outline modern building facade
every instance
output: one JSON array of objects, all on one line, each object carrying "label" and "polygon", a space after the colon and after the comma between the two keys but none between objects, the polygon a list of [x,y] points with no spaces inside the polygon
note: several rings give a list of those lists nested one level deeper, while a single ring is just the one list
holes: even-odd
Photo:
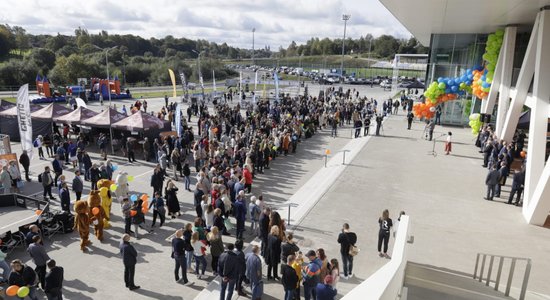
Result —
[{"label": "modern building facade", "polygon": [[505,31],[492,85],[487,99],[481,100],[471,96],[445,103],[441,122],[448,124],[465,125],[470,112],[492,113],[498,138],[510,142],[514,135],[522,111],[530,109],[530,116],[527,153],[525,189],[523,205],[523,215],[526,221],[531,224],[542,225],[547,221],[550,210],[550,165],[547,161],[549,135],[547,126],[550,115],[550,85],[548,81],[550,77],[550,0],[417,0],[413,1],[379,0],[423,45],[431,46],[427,75],[427,84],[439,77],[456,77],[466,69],[481,64],[488,34],[500,29]]}]

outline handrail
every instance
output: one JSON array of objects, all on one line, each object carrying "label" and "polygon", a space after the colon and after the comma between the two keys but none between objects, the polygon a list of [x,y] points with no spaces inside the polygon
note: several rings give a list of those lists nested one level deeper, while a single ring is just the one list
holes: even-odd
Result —
[{"label": "handrail", "polygon": [[[509,296],[517,261],[525,261],[526,265],[520,293],[518,300],[524,300],[527,288],[532,263],[532,259],[528,258],[497,255],[482,253],[477,253],[473,279],[482,282],[485,280],[485,286],[490,286],[493,264],[496,258],[498,258],[498,268],[496,277],[494,290],[498,291],[500,283],[503,265],[505,260],[510,260],[510,268],[507,280],[506,279],[505,296]],[[489,264],[486,278],[483,278],[483,276],[487,258],[489,258]],[[478,275],[478,268],[480,267],[479,278]],[[481,259],[481,267],[480,264],[480,257]]]}]

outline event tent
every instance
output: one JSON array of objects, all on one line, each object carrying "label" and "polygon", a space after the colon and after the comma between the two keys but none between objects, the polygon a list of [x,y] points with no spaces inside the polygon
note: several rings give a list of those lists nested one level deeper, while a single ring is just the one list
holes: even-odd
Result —
[{"label": "event tent", "polygon": [[86,119],[81,122],[81,125],[85,125],[95,127],[103,128],[107,128],[111,125],[127,117],[125,114],[120,113],[114,109],[110,108],[105,110],[90,118]]},{"label": "event tent", "polygon": [[79,125],[84,120],[88,119],[97,115],[98,113],[92,110],[82,107],[78,107],[78,108],[70,113],[64,115],[59,117],[53,118],[54,121],[58,123],[75,124]]},{"label": "event tent", "polygon": [[[20,141],[18,118],[17,117],[17,106],[12,106],[14,107],[1,111],[0,112],[0,132],[3,134],[9,135],[11,141]],[[52,131],[51,120],[46,120],[36,119],[31,116],[31,122],[33,130],[33,138],[39,135],[43,135],[50,134]],[[43,108],[39,105],[30,105],[31,114]]]},{"label": "event tent", "polygon": [[15,104],[11,102],[4,100],[0,100],[0,111],[2,111],[15,107]]},{"label": "event tent", "polygon": [[67,114],[71,112],[72,110],[62,105],[54,103],[52,103],[37,111],[31,113],[31,117],[32,119],[49,121],[53,122],[53,118],[57,118]]},{"label": "event tent", "polygon": [[121,130],[136,131],[140,132],[145,131],[152,129],[161,129],[165,128],[165,121],[146,113],[139,111],[112,125],[113,128]]}]

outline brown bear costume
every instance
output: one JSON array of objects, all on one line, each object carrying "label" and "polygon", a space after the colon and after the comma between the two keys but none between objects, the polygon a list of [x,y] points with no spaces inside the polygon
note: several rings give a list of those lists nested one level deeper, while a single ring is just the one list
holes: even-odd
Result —
[{"label": "brown bear costume", "polygon": [[80,200],[75,202],[74,206],[74,210],[76,213],[74,223],[74,229],[78,230],[81,239],[80,246],[81,250],[84,251],[86,250],[86,246],[90,245],[91,243],[89,240],[89,232],[90,220],[89,216],[88,203],[84,200]]},{"label": "brown bear costume", "polygon": [[[89,195],[88,200],[89,211],[88,211],[90,219],[94,226],[94,232],[98,240],[101,241],[103,240],[103,231],[104,223],[103,221],[105,217],[105,212],[102,206],[101,207],[101,202],[100,191],[96,190],[92,190]],[[100,212],[94,216],[93,211],[96,207]]]}]

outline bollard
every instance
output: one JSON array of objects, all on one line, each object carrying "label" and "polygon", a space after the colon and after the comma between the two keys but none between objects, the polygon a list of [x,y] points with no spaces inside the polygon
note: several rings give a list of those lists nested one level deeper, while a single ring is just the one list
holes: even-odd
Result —
[{"label": "bollard", "polygon": [[343,160],[342,164],[345,165],[345,157],[346,151],[343,151]]},{"label": "bollard", "polygon": [[325,160],[324,167],[326,168],[327,167],[327,163],[328,155],[325,155]]},{"label": "bollard", "polygon": [[288,211],[288,215],[287,222],[289,228],[290,226],[290,215],[291,205],[289,202]]}]

